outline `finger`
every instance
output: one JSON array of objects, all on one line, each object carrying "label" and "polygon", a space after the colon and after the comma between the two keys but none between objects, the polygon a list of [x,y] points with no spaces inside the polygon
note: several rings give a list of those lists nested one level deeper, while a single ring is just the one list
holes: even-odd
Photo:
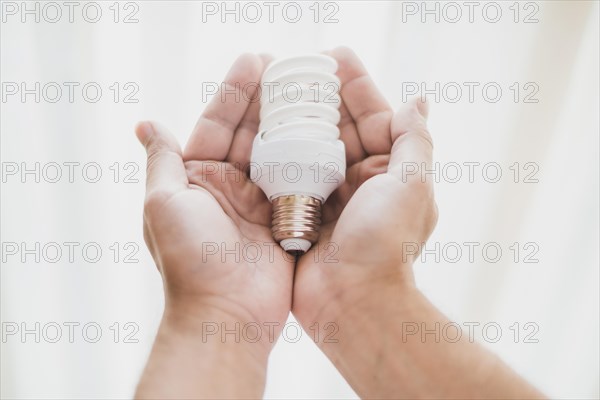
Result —
[{"label": "finger", "polygon": [[[245,167],[249,165],[252,145],[253,141],[258,130],[259,121],[260,102],[257,100],[251,103],[238,128],[234,135],[230,151],[227,157],[227,161],[234,165]],[[362,145],[353,119],[342,100],[340,108],[341,119],[339,124],[340,130],[340,139],[345,143],[347,165],[350,166],[364,159],[367,155]],[[263,72],[274,57],[268,55],[260,55],[263,62]]]},{"label": "finger", "polygon": [[367,152],[372,155],[389,153],[392,144],[389,136],[390,123],[393,112],[386,100],[377,88],[359,58],[351,49],[344,47],[339,47],[327,53],[338,61],[337,74],[341,81],[341,89],[340,94],[355,122],[362,145]]},{"label": "finger", "polygon": [[237,223],[241,224],[240,215],[246,221],[269,227],[271,222],[271,205],[260,188],[251,182],[242,171],[236,169],[228,163],[209,161],[187,161],[185,166],[190,184],[206,189],[219,203],[225,212]]},{"label": "finger", "polygon": [[390,157],[389,153],[385,155],[380,155],[370,156],[362,161],[348,168],[346,172],[345,182],[333,192],[323,208],[323,224],[337,219],[346,205],[354,194],[362,184],[371,178],[377,175],[382,174],[387,172]]},{"label": "finger", "polygon": [[[245,113],[240,122],[237,129],[234,134],[230,150],[226,160],[240,169],[246,169],[249,165],[252,146],[253,141],[258,131],[260,121],[259,117],[260,105],[260,96],[263,95],[260,91],[254,91],[255,96]],[[259,55],[262,63],[260,77],[273,58],[272,56],[265,54]]]},{"label": "finger", "polygon": [[174,137],[165,129],[156,123],[148,122],[141,122],[135,127],[136,134],[139,140],[145,148],[147,153],[146,197],[155,192],[171,194],[183,189],[187,188],[187,177],[179,145]]},{"label": "finger", "polygon": [[262,73],[262,62],[259,56],[252,54],[242,54],[234,63],[219,90],[208,105],[198,121],[186,146],[184,153],[184,160],[212,160],[221,161],[225,160],[231,146],[234,133],[243,117],[260,82],[260,77]]},{"label": "finger", "polygon": [[367,155],[367,154],[361,143],[356,126],[344,102],[342,100],[340,107],[340,114],[341,116],[339,124],[340,134],[340,138],[344,143],[345,147],[346,159],[347,168],[364,159]]},{"label": "finger", "polygon": [[407,103],[394,115],[391,125],[391,139],[393,143],[388,171],[405,182],[411,179],[420,179],[421,175],[421,171],[431,170],[433,146],[431,137],[427,129],[426,121],[428,116],[428,104],[420,99],[416,98]]}]

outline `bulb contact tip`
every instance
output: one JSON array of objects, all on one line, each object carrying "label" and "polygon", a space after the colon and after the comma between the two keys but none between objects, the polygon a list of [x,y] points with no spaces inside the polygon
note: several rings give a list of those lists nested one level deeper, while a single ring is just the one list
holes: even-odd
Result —
[{"label": "bulb contact tip", "polygon": [[293,254],[304,253],[318,240],[321,221],[321,202],[319,199],[305,195],[283,195],[273,199],[272,233],[274,240],[278,243],[288,252]]}]

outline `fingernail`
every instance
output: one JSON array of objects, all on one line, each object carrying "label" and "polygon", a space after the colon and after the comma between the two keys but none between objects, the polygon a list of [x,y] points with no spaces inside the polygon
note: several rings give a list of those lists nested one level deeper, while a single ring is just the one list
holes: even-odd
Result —
[{"label": "fingernail", "polygon": [[416,97],[413,100],[416,105],[418,111],[421,116],[426,120],[428,119],[429,109],[429,103],[426,98]]},{"label": "fingernail", "polygon": [[145,146],[148,142],[150,138],[154,133],[154,129],[151,122],[147,121],[142,121],[137,124],[135,128],[136,135],[141,144]]}]

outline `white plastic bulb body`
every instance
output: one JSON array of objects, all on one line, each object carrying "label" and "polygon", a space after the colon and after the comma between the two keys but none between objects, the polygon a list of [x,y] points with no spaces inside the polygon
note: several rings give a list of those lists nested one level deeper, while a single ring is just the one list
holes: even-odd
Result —
[{"label": "white plastic bulb body", "polygon": [[337,60],[325,55],[314,54],[287,58],[273,62],[265,71],[262,77],[260,103],[260,127],[253,144],[250,168],[250,178],[261,188],[273,205],[272,231],[274,240],[285,250],[291,253],[304,253],[318,240],[321,221],[321,207],[333,191],[344,182],[346,169],[345,150],[337,125],[340,119],[340,80],[335,74],[337,67]]}]

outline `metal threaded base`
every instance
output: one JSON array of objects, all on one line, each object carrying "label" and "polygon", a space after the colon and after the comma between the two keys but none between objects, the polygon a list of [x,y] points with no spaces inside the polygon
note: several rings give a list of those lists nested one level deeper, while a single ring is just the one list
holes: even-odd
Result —
[{"label": "metal threaded base", "polygon": [[287,239],[297,239],[309,241],[312,245],[316,242],[319,236],[319,230],[321,222],[321,201],[313,197],[304,195],[285,195],[273,199],[272,233],[274,240],[278,243]]}]

